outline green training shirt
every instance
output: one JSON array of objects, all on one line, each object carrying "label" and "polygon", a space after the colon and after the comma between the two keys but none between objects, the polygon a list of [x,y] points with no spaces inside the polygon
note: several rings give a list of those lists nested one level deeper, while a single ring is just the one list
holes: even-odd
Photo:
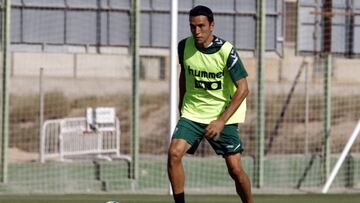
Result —
[{"label": "green training shirt", "polygon": [[[247,77],[247,73],[236,51],[231,44],[215,36],[212,45],[207,48],[197,48],[193,37],[188,37],[180,42],[178,48],[180,64],[185,75],[185,93],[182,104],[181,112],[183,117],[196,122],[207,124],[216,119],[222,114],[230,103],[232,98],[236,91],[235,81]],[[237,110],[229,119],[226,124],[243,122],[245,118],[246,106],[245,99]]]}]

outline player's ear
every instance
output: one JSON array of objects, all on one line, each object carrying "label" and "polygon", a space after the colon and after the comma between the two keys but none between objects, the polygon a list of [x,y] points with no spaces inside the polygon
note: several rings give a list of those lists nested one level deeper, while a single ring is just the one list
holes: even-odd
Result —
[{"label": "player's ear", "polygon": [[210,23],[210,31],[212,32],[214,29],[214,25],[215,25],[214,21]]}]

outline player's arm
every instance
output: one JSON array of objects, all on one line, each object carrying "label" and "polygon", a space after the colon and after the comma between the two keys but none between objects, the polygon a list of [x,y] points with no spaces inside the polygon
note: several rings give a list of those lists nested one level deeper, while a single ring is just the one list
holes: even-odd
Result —
[{"label": "player's arm", "polygon": [[182,40],[181,40],[178,45],[178,51],[179,63],[181,67],[179,79],[179,101],[178,108],[180,116],[181,116],[181,110],[183,103],[183,101],[185,93],[185,71],[183,63],[183,59],[185,46],[186,39]]},{"label": "player's arm", "polygon": [[226,109],[221,115],[218,120],[219,120],[225,124],[228,120],[239,107],[249,93],[248,85],[246,77],[237,81],[236,82],[237,89],[231,101],[229,106]]},{"label": "player's arm", "polygon": [[209,124],[205,130],[205,138],[210,139],[218,136],[223,129],[225,125],[228,120],[239,107],[249,93],[248,84],[246,78],[248,75],[235,49],[233,49],[230,54],[227,62],[227,66],[231,76],[237,88],[237,89],[225,111],[220,115],[218,119],[213,121]]},{"label": "player's arm", "polygon": [[237,110],[248,94],[249,92],[248,86],[246,78],[244,78],[237,81],[236,82],[237,89],[230,103],[226,109],[217,120],[212,121],[207,127],[205,130],[205,135],[207,139],[210,139],[219,136],[220,133],[223,129],[226,123],[236,110]]},{"label": "player's arm", "polygon": [[179,79],[179,102],[178,106],[180,117],[181,115],[181,110],[182,106],[185,93],[185,71],[183,66],[181,64],[181,69]]}]

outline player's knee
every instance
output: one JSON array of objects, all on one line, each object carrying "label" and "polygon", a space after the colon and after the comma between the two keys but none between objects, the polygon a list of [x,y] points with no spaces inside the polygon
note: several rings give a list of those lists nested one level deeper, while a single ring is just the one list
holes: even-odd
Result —
[{"label": "player's knee", "polygon": [[168,155],[170,163],[173,162],[175,162],[180,161],[183,155],[182,151],[179,149],[174,147],[170,147],[172,148],[169,148]]},{"label": "player's knee", "polygon": [[230,168],[228,171],[230,176],[234,179],[239,179],[245,175],[246,175],[242,169],[237,167],[238,168]]}]

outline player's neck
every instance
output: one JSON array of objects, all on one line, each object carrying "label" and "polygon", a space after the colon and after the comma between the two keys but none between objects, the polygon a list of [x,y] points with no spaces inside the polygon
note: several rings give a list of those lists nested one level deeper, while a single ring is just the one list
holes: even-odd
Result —
[{"label": "player's neck", "polygon": [[201,44],[197,44],[198,47],[203,48],[208,48],[209,47],[213,44],[214,36],[212,35],[210,36],[209,37],[205,42]]}]

